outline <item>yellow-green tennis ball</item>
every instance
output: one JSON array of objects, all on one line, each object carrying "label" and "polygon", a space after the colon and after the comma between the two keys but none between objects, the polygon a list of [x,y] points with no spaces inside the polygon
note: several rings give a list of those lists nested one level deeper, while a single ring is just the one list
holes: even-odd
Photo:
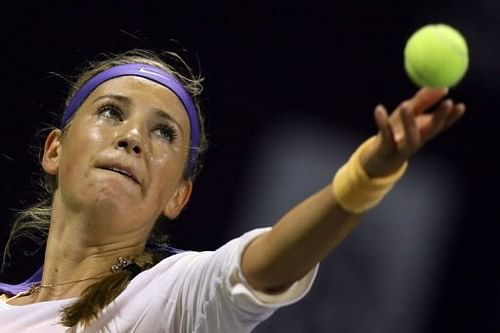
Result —
[{"label": "yellow-green tennis ball", "polygon": [[425,86],[432,87],[451,87],[456,85],[462,79],[468,68],[468,48],[465,39],[460,32],[448,25],[444,24],[429,24],[418,29],[407,41],[404,51],[405,69],[408,75],[414,83],[421,87]]}]

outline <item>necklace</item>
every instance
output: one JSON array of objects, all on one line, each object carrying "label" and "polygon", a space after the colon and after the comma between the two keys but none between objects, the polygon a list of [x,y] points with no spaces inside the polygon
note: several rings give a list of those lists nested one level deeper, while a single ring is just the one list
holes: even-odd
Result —
[{"label": "necklace", "polygon": [[99,279],[105,276],[110,275],[108,274],[104,274],[97,276],[93,277],[89,277],[76,280],[59,283],[51,284],[41,284],[41,282],[36,283],[32,283],[32,284],[26,295],[31,295],[37,292],[42,288],[45,288],[59,286],[64,285],[73,284],[88,280],[92,280]]},{"label": "necklace", "polygon": [[[22,296],[26,296],[33,295],[38,292],[41,288],[45,288],[78,283],[83,281],[100,279],[103,277],[110,275],[109,273],[107,274],[102,274],[98,276],[84,278],[76,280],[59,283],[51,284],[43,284],[39,282],[32,283],[29,290],[20,293],[8,299],[9,302],[14,299]],[[111,274],[119,270],[126,270],[130,273],[132,278],[142,271],[142,268],[135,263],[132,259],[122,257],[118,257],[118,263],[111,266],[110,268]]]},{"label": "necklace", "polygon": [[21,292],[12,297],[11,297],[4,302],[9,302],[20,297],[25,296],[33,296],[42,288],[50,287],[69,284],[76,283],[83,281],[95,279],[99,279],[110,274],[105,274],[107,275],[102,275],[93,277],[89,277],[76,280],[53,284],[41,284],[41,282],[32,283],[29,290]]}]

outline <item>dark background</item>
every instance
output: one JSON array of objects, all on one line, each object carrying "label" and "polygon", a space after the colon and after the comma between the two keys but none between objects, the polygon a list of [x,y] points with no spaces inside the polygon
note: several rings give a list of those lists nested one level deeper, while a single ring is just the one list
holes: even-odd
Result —
[{"label": "dark background", "polygon": [[[496,1],[478,1],[433,1],[317,2],[305,1],[238,4],[234,2],[209,1],[174,3],[165,2],[89,1],[70,4],[16,2],[2,11],[2,110],[0,163],[2,168],[2,239],[4,243],[14,212],[35,200],[34,186],[39,172],[38,161],[29,148],[42,142],[34,134],[52,119],[49,112],[59,112],[67,89],[65,81],[50,72],[68,75],[74,73],[74,68],[101,52],[118,52],[133,48],[188,50],[187,60],[206,77],[202,101],[212,144],[204,170],[197,184],[189,207],[172,229],[172,242],[179,247],[201,250],[214,249],[232,237],[227,230],[235,203],[233,194],[239,190],[254,139],[266,122],[290,116],[290,112],[302,113],[338,127],[350,129],[370,135],[375,130],[371,110],[380,102],[392,108],[415,92],[415,88],[404,73],[402,54],[405,41],[414,30],[427,23],[445,22],[461,30],[469,44],[471,61],[468,73],[459,86],[451,90],[450,97],[467,103],[468,113],[454,128],[432,142],[421,154],[441,154],[458,166],[468,180],[461,185],[467,194],[466,204],[459,207],[461,219],[457,221],[458,230],[450,246],[445,276],[439,283],[438,298],[430,312],[427,325],[428,331],[447,332],[491,332],[500,330],[500,271],[499,258],[500,242],[497,213],[499,144],[497,102],[500,68],[499,62],[500,6]],[[42,258],[40,254],[28,264],[17,264],[2,275],[3,281],[16,281],[29,275]]]}]

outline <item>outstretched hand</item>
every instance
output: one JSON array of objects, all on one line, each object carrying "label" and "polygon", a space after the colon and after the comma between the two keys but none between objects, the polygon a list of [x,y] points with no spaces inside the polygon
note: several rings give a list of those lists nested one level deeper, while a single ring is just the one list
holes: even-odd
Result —
[{"label": "outstretched hand", "polygon": [[[361,163],[370,177],[382,177],[391,174],[397,170],[414,154],[432,139],[453,125],[465,112],[465,105],[461,103],[456,103],[450,99],[441,100],[448,94],[447,88],[422,88],[410,99],[403,102],[389,115],[384,105],[378,105],[374,112],[375,121],[379,131],[373,145],[361,155]],[[428,112],[437,105],[434,111]]]}]

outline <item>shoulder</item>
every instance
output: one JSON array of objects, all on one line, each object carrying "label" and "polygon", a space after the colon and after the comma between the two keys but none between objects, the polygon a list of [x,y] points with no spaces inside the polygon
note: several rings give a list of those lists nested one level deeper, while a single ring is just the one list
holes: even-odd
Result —
[{"label": "shoulder", "polygon": [[157,279],[161,280],[162,287],[170,281],[173,283],[180,283],[183,281],[191,281],[200,276],[207,278],[207,274],[212,277],[216,277],[222,275],[229,275],[235,269],[239,269],[242,254],[247,245],[258,236],[270,230],[270,228],[261,228],[252,230],[238,237],[232,239],[215,250],[203,251],[183,251],[165,258],[152,267],[140,273],[132,280],[131,285],[142,285],[150,283]]}]

